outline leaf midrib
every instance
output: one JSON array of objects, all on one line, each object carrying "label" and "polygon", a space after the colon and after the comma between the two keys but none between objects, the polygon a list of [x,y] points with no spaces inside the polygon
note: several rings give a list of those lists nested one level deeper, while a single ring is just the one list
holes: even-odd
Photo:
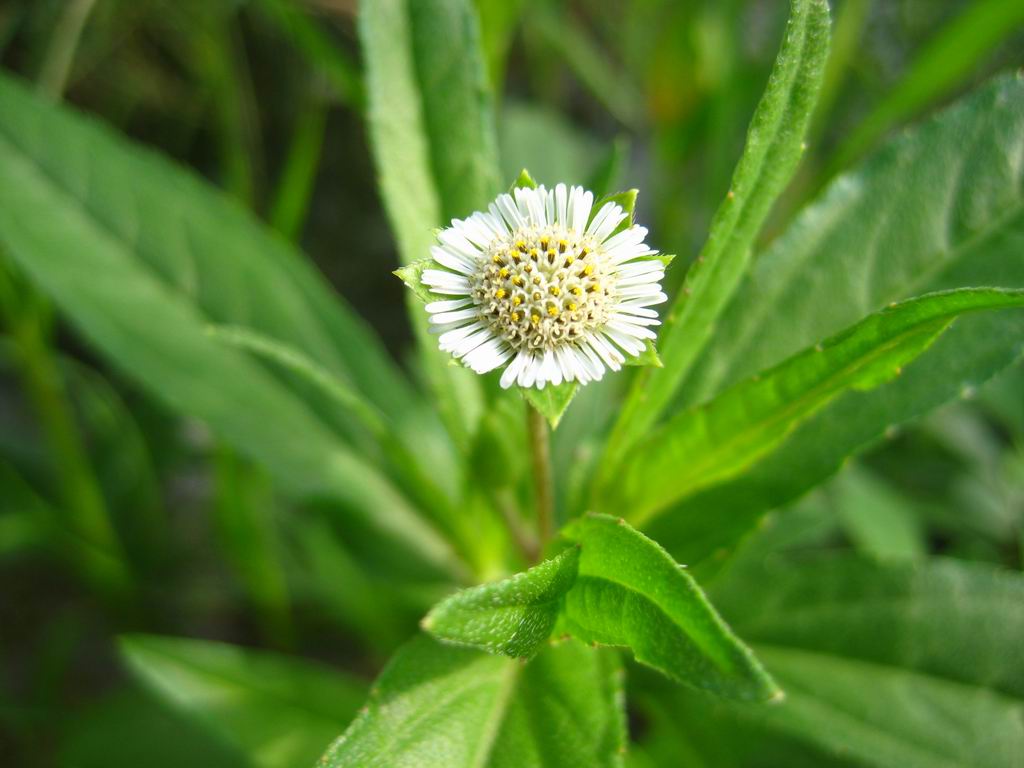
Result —
[{"label": "leaf midrib", "polygon": [[[120,232],[100,211],[88,204],[88,200],[78,197],[68,183],[43,163],[37,162],[31,148],[18,141],[15,134],[4,130],[4,124],[0,121],[0,139],[8,144],[12,154],[20,157],[24,165],[35,173],[70,208],[78,211],[101,232],[127,254],[138,253],[150,271],[160,277],[155,281],[177,298],[183,297],[205,320],[215,321],[191,294],[155,265],[160,261],[143,255],[149,251],[139,242],[134,242]],[[202,180],[191,178],[190,171],[172,166],[163,158],[149,150],[145,150],[132,146],[131,150],[144,162],[156,167],[159,173],[165,174],[171,171],[185,174],[190,184],[203,184]],[[86,139],[83,150],[87,151],[96,139],[92,134],[99,134],[102,139],[109,131],[104,124],[94,120],[85,119],[79,127]],[[306,316],[302,323],[303,331],[317,334],[316,347],[319,351],[333,350],[333,343],[323,335],[319,322]],[[186,225],[183,238],[193,283],[199,271],[192,241],[194,237],[192,230]],[[347,373],[346,365],[331,352],[333,363]],[[86,173],[91,173],[93,165],[92,160],[85,164]],[[229,207],[235,203],[225,199],[224,204]],[[135,204],[138,200],[133,193],[130,198]]]},{"label": "leaf midrib", "polygon": [[[661,515],[672,502],[684,499],[710,484],[722,480],[721,473],[709,475],[705,470],[719,464],[718,457],[732,452],[757,438],[766,431],[776,428],[807,407],[812,414],[816,400],[821,400],[819,406],[827,405],[829,390],[835,386],[836,382],[855,374],[903,343],[910,337],[925,330],[929,324],[947,325],[952,319],[939,317],[928,319],[911,327],[888,342],[871,350],[867,355],[859,357],[850,365],[841,368],[779,409],[774,409],[767,416],[734,433],[711,452],[703,454],[697,460],[687,466],[687,474],[692,478],[704,478],[704,482],[699,482],[685,486],[683,493],[668,501],[659,500],[655,505],[633,516],[633,522],[638,526],[647,524]],[[755,452],[746,463],[750,463],[764,453]],[[773,440],[763,450],[768,450],[779,441]],[[782,432],[781,439],[792,429]],[[795,423],[790,426],[794,428],[799,425]]]},{"label": "leaf midrib", "polygon": [[[892,301],[899,301],[926,289],[945,272],[954,267],[963,257],[984,240],[1010,228],[1010,224],[1024,212],[1024,197],[1019,197],[1015,202],[989,219],[985,227],[973,232],[950,249],[933,253],[927,261],[927,266],[919,271],[899,290],[894,290],[874,303],[874,309],[869,305],[862,311],[871,312],[878,311]],[[730,341],[731,347],[736,350],[713,384],[715,393],[723,391],[730,385],[722,386],[722,382],[727,380],[745,350],[749,350],[752,340],[764,326],[767,317],[792,283],[787,280],[778,282],[766,292],[761,294],[761,299],[756,306],[761,308],[756,317],[749,313],[742,332]],[[817,246],[806,251],[803,259],[788,266],[787,272],[792,275],[801,273],[817,252]],[[817,242],[824,242],[828,235],[823,234],[818,236]],[[826,199],[822,198],[819,202],[807,210],[811,210]],[[836,217],[836,221],[843,221],[843,217]],[[783,356],[778,362],[785,360],[787,356]],[[855,202],[860,202],[862,198],[857,197]]]}]

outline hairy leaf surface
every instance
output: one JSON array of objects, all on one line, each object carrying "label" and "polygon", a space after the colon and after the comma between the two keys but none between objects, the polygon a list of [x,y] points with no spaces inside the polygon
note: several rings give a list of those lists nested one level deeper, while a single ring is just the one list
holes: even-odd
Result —
[{"label": "hairy leaf surface", "polygon": [[803,152],[802,145],[820,88],[828,52],[829,9],[825,0],[793,0],[785,35],[765,92],[750,123],[744,152],[736,168],[729,193],[717,211],[701,255],[688,273],[683,291],[669,311],[659,337],[659,351],[665,367],[641,371],[633,385],[612,434],[604,472],[610,474],[619,456],[652,426],[665,409],[696,358],[711,337],[718,317],[735,291],[749,264],[753,243],[773,203],[790,179]]},{"label": "hairy leaf surface", "polygon": [[902,368],[923,352],[955,317],[966,312],[1024,306],[1024,292],[989,289],[964,289],[931,294],[894,305],[869,317],[840,334],[799,353],[777,367],[733,387],[699,408],[683,411],[635,447],[615,481],[595,500],[600,508],[608,509],[627,504],[632,520],[644,522],[673,501],[736,475],[780,443],[793,429],[847,389],[869,390],[900,374]]},{"label": "hairy leaf surface", "polygon": [[[1004,76],[887,146],[857,171],[838,179],[759,260],[722,319],[718,334],[729,342],[710,346],[695,368],[680,403],[692,406],[876,310],[921,291],[983,285],[1024,288],[1024,164],[1024,80]],[[697,561],[732,548],[766,510],[787,503],[835,472],[846,457],[865,449],[903,423],[951,399],[968,395],[1024,353],[1024,312],[1003,312],[963,318],[898,378],[869,393],[848,392],[804,424],[786,442],[739,477],[684,500],[646,529],[677,557]]]},{"label": "hairy leaf surface", "polygon": [[577,579],[565,597],[565,609],[558,629],[587,642],[629,647],[638,661],[648,664],[674,680],[730,698],[754,700],[778,696],[778,688],[747,649],[712,608],[697,584],[660,546],[614,517],[590,514],[569,525],[563,536],[581,546]]},{"label": "hairy leaf surface", "polygon": [[431,610],[422,622],[424,629],[443,641],[476,647],[514,657],[530,657],[548,640],[555,625],[564,596],[575,580],[580,551],[573,547],[551,559],[502,581],[482,585],[461,591],[447,598]]},{"label": "hairy leaf surface", "polygon": [[399,651],[377,681],[366,709],[320,759],[322,768],[518,768],[621,768],[626,735],[621,691],[622,671],[613,652],[566,642],[548,648],[527,663],[441,644],[422,635]]},{"label": "hairy leaf surface", "polygon": [[936,561],[923,565],[883,565],[848,557],[811,559],[761,558],[729,576],[715,592],[719,605],[752,642],[770,670],[786,688],[786,698],[780,705],[755,710],[667,689],[660,692],[685,731],[737,734],[751,728],[750,749],[757,752],[758,733],[776,733],[867,766],[941,768],[966,765],[1010,767],[1018,763],[1024,741],[1024,663],[1018,649],[1023,620],[1017,607],[1024,598],[1024,581],[1019,574],[953,561]]},{"label": "hairy leaf surface", "polygon": [[[181,413],[204,420],[222,438],[266,467],[283,490],[295,496],[341,502],[348,522],[368,536],[394,543],[396,573],[407,565],[422,576],[426,562],[434,574],[452,569],[451,549],[375,467],[358,455],[280,380],[240,352],[210,337],[205,330],[212,319],[230,315],[275,323],[274,312],[282,312],[282,334],[302,337],[295,345],[304,350],[318,337],[325,342],[321,364],[337,359],[312,310],[330,298],[294,256],[263,247],[271,239],[229,203],[158,158],[123,145],[103,129],[34,99],[11,81],[0,77],[0,100],[6,117],[0,129],[0,241],[27,275],[49,296],[91,343],[125,373]],[[359,357],[360,376],[378,370],[376,402],[392,377],[368,358]],[[353,350],[360,349],[360,330],[348,327]],[[329,328],[339,329],[344,315],[334,314]],[[268,312],[257,312],[254,303],[263,291],[272,292],[258,299]],[[288,324],[304,317],[301,329]]]}]

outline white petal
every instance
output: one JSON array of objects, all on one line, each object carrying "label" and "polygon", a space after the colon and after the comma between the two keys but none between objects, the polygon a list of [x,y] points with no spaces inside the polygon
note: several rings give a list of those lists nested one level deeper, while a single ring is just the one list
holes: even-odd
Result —
[{"label": "white petal", "polygon": [[503,218],[508,225],[510,230],[514,230],[526,225],[526,220],[520,212],[512,196],[506,193],[499,196],[495,202]]},{"label": "white petal", "polygon": [[540,365],[540,357],[534,353],[528,353],[528,357],[519,374],[518,385],[527,388],[532,387],[538,376]]},{"label": "white petal", "polygon": [[601,329],[605,336],[610,339],[628,354],[632,356],[636,356],[643,352],[645,346],[641,341],[634,337],[628,336],[606,325]]},{"label": "white petal", "polygon": [[642,326],[653,326],[660,325],[661,321],[656,317],[642,317],[621,313],[614,309],[609,317],[620,321]]},{"label": "white petal", "polygon": [[616,288],[629,287],[644,285],[648,285],[654,288],[654,292],[660,289],[660,281],[664,278],[665,272],[661,270],[655,272],[643,274],[616,281]]},{"label": "white petal", "polygon": [[660,292],[634,298],[630,298],[620,301],[618,306],[627,306],[640,308],[662,303],[667,301],[667,295],[663,292]]},{"label": "white petal", "polygon": [[493,337],[493,334],[490,329],[485,327],[473,334],[462,340],[456,345],[454,350],[452,350],[455,357],[462,358]]},{"label": "white petal", "polygon": [[440,324],[454,323],[479,317],[480,312],[478,308],[474,307],[470,308],[434,314],[430,316],[430,323],[437,325]]},{"label": "white petal", "polygon": [[638,285],[628,285],[621,287],[617,283],[615,289],[617,296],[623,299],[638,298],[655,295],[660,292],[660,287],[655,283],[646,283]]},{"label": "white petal", "polygon": [[488,215],[477,212],[465,220],[452,219],[452,227],[472,244],[482,250],[487,248],[496,237],[495,233],[481,221],[480,217]]},{"label": "white petal", "polygon": [[615,305],[613,312],[618,312],[644,318],[658,318],[657,311],[643,307],[635,306],[629,303],[620,303]]},{"label": "white petal", "polygon": [[470,242],[461,231],[451,228],[440,230],[437,236],[439,241],[446,247],[446,249],[465,258],[469,264],[473,264],[480,259],[482,255],[480,249]]},{"label": "white petal", "polygon": [[569,228],[582,235],[585,231],[593,203],[593,194],[588,191],[584,191],[582,187],[575,186],[570,190],[569,205]]},{"label": "white petal", "polygon": [[506,368],[501,377],[500,382],[500,386],[504,389],[508,389],[516,380],[520,372],[528,359],[528,353],[521,350]]},{"label": "white petal", "polygon": [[665,267],[660,260],[651,259],[632,263],[618,265],[614,272],[619,279],[630,278],[658,271],[664,272]]},{"label": "white petal", "polygon": [[520,212],[535,226],[542,227],[546,225],[545,211],[545,207],[541,198],[540,191],[525,187],[520,187],[513,190],[519,207]]},{"label": "white petal", "polygon": [[588,228],[588,233],[592,234],[597,240],[602,242],[610,236],[615,229],[623,221],[627,219],[629,214],[620,206],[614,203],[606,203],[601,209]]},{"label": "white petal", "polygon": [[656,334],[648,328],[619,320],[611,319],[606,323],[605,327],[613,330],[624,335],[639,339],[656,339]]},{"label": "white petal", "polygon": [[436,293],[450,295],[468,295],[472,292],[469,281],[463,276],[440,270],[427,269],[422,274],[422,282],[429,287]]},{"label": "white petal", "polygon": [[453,351],[461,341],[484,327],[482,323],[476,322],[465,326],[442,333],[439,338],[439,347],[444,351]]},{"label": "white petal", "polygon": [[568,191],[565,183],[560,183],[556,185],[554,193],[555,203],[555,223],[565,226],[568,225],[567,213],[568,197]]},{"label": "white petal", "polygon": [[472,274],[475,270],[475,266],[470,259],[457,253],[453,252],[449,249],[436,246],[431,246],[430,252],[433,259],[443,266],[465,275]]},{"label": "white petal", "polygon": [[505,362],[512,353],[511,349],[504,346],[504,342],[499,339],[494,338],[482,344],[463,358],[466,365],[479,374],[487,373]]},{"label": "white petal", "polygon": [[552,385],[557,386],[562,383],[562,372],[556,360],[552,350],[546,350],[544,358],[544,369],[546,378]]},{"label": "white petal", "polygon": [[443,312],[449,312],[466,306],[472,303],[472,298],[463,298],[461,299],[448,300],[429,302],[425,307],[426,311],[431,314]]},{"label": "white petal", "polygon": [[582,354],[581,361],[587,368],[590,377],[594,380],[600,380],[603,376],[605,368],[601,361],[588,342],[580,347]]},{"label": "white petal", "polygon": [[594,333],[589,336],[589,341],[592,347],[611,370],[616,371],[620,370],[621,364],[625,360],[624,356],[599,333]]}]

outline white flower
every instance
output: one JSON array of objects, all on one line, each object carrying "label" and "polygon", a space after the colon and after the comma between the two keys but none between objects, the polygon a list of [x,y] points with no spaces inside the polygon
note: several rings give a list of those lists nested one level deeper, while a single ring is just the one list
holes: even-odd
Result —
[{"label": "white flower", "polygon": [[553,190],[521,187],[498,197],[485,212],[477,212],[439,232],[437,245],[430,249],[435,262],[446,269],[425,269],[421,281],[434,293],[454,297],[426,305],[433,331],[440,333],[440,346],[479,374],[507,365],[501,377],[501,386],[538,387],[572,381],[582,384],[602,378],[606,367],[618,371],[627,358],[642,354],[660,321],[651,306],[667,300],[659,285],[664,276],[664,264],[644,242],[648,230],[636,225],[612,234],[629,215],[618,203],[606,202],[591,219],[593,193],[559,183]]}]

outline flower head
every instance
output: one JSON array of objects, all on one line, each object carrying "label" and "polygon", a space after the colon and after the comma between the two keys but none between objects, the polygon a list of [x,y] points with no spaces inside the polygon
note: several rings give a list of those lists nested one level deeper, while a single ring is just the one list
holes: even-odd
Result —
[{"label": "flower head", "polygon": [[439,232],[437,245],[430,249],[437,268],[423,270],[422,281],[433,293],[453,297],[426,304],[433,329],[440,333],[440,347],[480,374],[505,366],[500,386],[538,387],[574,381],[584,384],[602,377],[606,368],[618,370],[628,357],[640,355],[656,334],[650,328],[660,323],[652,306],[667,300],[660,286],[665,266],[644,242],[648,230],[627,222],[631,215],[616,202],[606,202],[595,213],[593,193],[559,183],[554,189],[521,187],[498,197],[485,212],[477,212]]}]

